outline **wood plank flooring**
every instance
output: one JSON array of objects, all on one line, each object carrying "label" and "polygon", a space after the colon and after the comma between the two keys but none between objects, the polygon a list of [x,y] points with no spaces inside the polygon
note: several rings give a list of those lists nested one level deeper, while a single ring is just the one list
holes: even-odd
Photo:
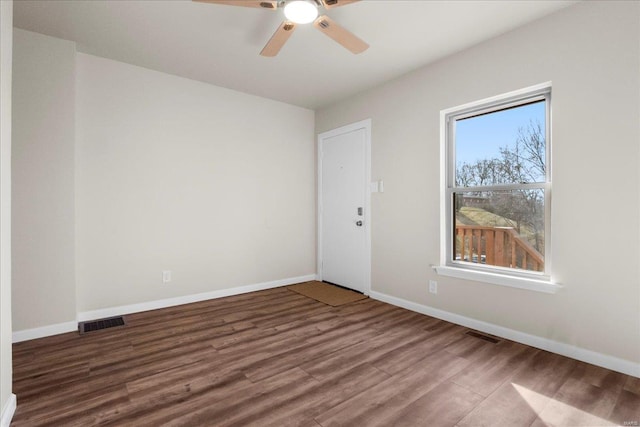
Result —
[{"label": "wood plank flooring", "polygon": [[124,426],[340,426],[525,426],[640,425],[640,380],[506,340],[493,343],[466,334],[466,328],[369,299],[334,308],[283,288],[280,288],[126,316],[127,326],[80,335],[72,333],[14,344],[14,390],[19,402],[12,426],[84,426],[101,425]]}]

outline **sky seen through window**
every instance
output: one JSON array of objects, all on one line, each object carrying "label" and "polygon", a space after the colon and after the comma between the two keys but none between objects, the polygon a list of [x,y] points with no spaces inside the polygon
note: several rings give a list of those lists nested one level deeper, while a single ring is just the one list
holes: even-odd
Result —
[{"label": "sky seen through window", "polygon": [[500,147],[514,147],[519,128],[527,129],[530,122],[539,122],[545,129],[545,101],[540,101],[531,104],[456,121],[455,137],[456,159],[456,164],[460,165],[464,163],[474,163],[478,160],[500,158]]}]

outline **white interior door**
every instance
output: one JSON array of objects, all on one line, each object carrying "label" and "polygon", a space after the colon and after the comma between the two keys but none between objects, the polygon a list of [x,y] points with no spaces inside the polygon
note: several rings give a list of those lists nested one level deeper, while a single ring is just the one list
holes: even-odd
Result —
[{"label": "white interior door", "polygon": [[322,280],[362,292],[368,293],[370,276],[369,221],[369,149],[370,121],[365,121],[324,133],[319,136],[319,205],[320,209],[319,222],[319,267]]}]

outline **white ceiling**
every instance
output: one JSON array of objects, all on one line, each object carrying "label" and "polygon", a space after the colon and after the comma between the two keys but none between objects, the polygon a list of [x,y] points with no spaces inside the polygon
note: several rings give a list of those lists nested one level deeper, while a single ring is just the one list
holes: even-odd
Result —
[{"label": "white ceiling", "polygon": [[16,27],[77,42],[78,51],[104,57],[313,109],[324,106],[386,81],[570,5],[576,1],[517,1],[509,0],[495,1],[367,0],[327,11],[327,15],[372,45],[362,54],[354,55],[309,25],[299,26],[276,58],[261,57],[259,53],[283,19],[282,11],[168,0],[105,0],[37,1],[15,0],[14,5],[14,23]]}]

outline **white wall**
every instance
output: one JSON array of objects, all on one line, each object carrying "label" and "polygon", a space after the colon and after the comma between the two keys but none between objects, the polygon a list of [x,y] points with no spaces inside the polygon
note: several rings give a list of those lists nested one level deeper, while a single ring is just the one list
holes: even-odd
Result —
[{"label": "white wall", "polygon": [[[75,53],[75,43],[16,29],[14,56],[14,234],[13,328],[15,341],[73,330],[77,314],[120,307],[228,290],[235,287],[280,281],[315,274],[314,117],[313,111],[89,55]],[[161,271],[172,270],[172,283],[162,284]]]},{"label": "white wall", "polygon": [[75,284],[75,269],[74,152],[75,130],[75,43],[22,30],[14,29],[13,128],[13,204],[12,232],[13,236],[13,330],[23,330],[67,322],[73,323],[76,317]]},{"label": "white wall", "polygon": [[[76,118],[76,258],[77,310],[82,312],[212,291],[315,273],[315,224],[314,115],[313,111],[81,53],[77,54]],[[162,284],[162,270],[172,270],[172,283]]]},{"label": "white wall", "polygon": [[[315,273],[314,116],[312,111],[76,52],[74,43],[16,29],[14,99],[14,268],[13,329],[17,340],[72,330],[78,313],[211,292],[307,275]],[[161,270],[171,270],[174,278],[170,284],[161,283]]]},{"label": "white wall", "polygon": [[11,99],[12,65],[12,29],[13,7],[12,1],[4,1],[0,2],[0,423],[7,426],[13,411],[12,379],[11,294]]},{"label": "white wall", "polygon": [[[372,289],[384,294],[635,363],[640,363],[640,280],[637,263],[640,258],[639,146],[640,84],[640,2],[598,2],[578,4],[355,97],[316,112],[316,132],[322,132],[365,118],[372,117],[372,179],[384,179],[386,192],[372,195]],[[438,276],[428,266],[439,264],[440,199],[439,114],[440,110],[544,82],[553,81],[553,149],[552,276],[566,287],[556,295],[551,295]],[[433,296],[426,291],[429,278],[439,281],[439,293]]]}]

